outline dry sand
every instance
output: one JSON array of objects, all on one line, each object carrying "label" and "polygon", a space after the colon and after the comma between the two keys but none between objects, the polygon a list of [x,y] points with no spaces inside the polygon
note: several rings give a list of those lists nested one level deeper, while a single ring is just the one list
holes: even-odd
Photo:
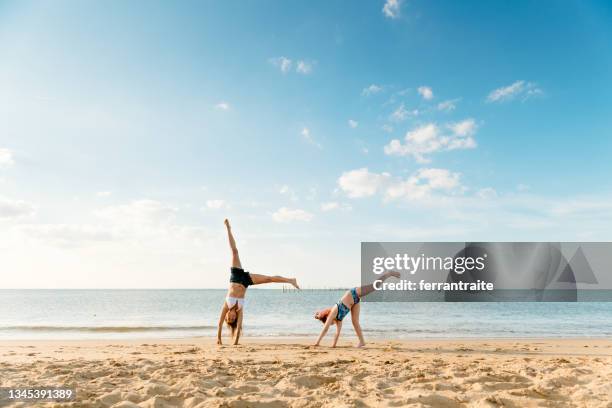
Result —
[{"label": "dry sand", "polygon": [[[47,386],[70,385],[76,387],[79,399],[71,403],[40,403],[35,406],[122,407],[376,407],[382,406],[441,407],[612,407],[612,340],[445,340],[381,341],[368,344],[365,349],[356,349],[343,342],[338,349],[309,347],[305,340],[258,340],[245,338],[243,346],[217,346],[209,339],[96,342],[80,341],[0,342],[0,386]],[[27,406],[21,402],[9,406]]]}]

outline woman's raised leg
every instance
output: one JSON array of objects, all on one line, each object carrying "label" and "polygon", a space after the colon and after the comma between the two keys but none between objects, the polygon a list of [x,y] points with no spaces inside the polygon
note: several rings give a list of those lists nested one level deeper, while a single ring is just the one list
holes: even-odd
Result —
[{"label": "woman's raised leg", "polygon": [[258,274],[251,273],[250,275],[254,285],[270,283],[288,283],[294,286],[295,288],[300,289],[295,278],[287,278],[280,276],[270,276]]},{"label": "woman's raised leg", "polygon": [[242,268],[241,262],[240,260],[238,251],[235,240],[232,233],[230,223],[228,219],[225,219],[224,222],[227,230],[228,238],[230,246],[232,253],[232,267],[241,268]]}]

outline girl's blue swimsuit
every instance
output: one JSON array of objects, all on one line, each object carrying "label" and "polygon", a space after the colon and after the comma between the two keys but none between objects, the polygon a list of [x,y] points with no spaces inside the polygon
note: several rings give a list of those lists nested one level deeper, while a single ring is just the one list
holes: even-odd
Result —
[{"label": "girl's blue swimsuit", "polygon": [[[348,314],[350,310],[348,306],[347,306],[340,300],[337,304],[338,308],[338,312],[335,320],[342,321]],[[358,304],[360,301],[360,299],[358,295],[356,289],[358,288],[352,288],[350,291],[353,298],[354,304]]]}]

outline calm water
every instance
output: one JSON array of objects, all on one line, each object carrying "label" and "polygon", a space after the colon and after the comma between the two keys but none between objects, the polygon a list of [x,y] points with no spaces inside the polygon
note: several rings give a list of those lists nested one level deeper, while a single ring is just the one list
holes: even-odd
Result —
[{"label": "calm water", "polygon": [[[79,338],[113,339],[120,338],[175,338],[197,336],[214,336],[219,313],[226,291],[222,290],[0,290],[0,339]],[[564,303],[380,303],[364,302],[361,314],[362,325],[368,337],[387,338],[442,337],[549,337],[612,336],[612,302]],[[293,336],[316,335],[322,325],[312,317],[315,310],[332,305],[341,295],[343,291],[308,291],[284,293],[279,290],[264,290],[250,289],[247,298],[245,317],[245,336]],[[347,334],[353,335],[349,316],[344,324]]]}]

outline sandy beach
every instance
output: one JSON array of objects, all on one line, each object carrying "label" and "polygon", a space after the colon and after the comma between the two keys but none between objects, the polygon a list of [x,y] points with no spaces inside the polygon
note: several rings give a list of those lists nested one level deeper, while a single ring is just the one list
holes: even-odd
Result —
[{"label": "sandy beach", "polygon": [[[0,342],[0,382],[2,387],[73,386],[77,391],[77,400],[69,403],[48,403],[43,406],[120,407],[346,407],[410,406],[417,407],[612,407],[612,340],[592,339],[558,340],[439,340],[383,341],[370,343],[363,349],[355,349],[345,340],[337,349],[309,347],[307,339],[270,340],[246,338],[241,346],[216,346],[211,339],[197,339],[138,341],[54,341]],[[34,405],[21,402],[8,404],[13,407]]]}]

